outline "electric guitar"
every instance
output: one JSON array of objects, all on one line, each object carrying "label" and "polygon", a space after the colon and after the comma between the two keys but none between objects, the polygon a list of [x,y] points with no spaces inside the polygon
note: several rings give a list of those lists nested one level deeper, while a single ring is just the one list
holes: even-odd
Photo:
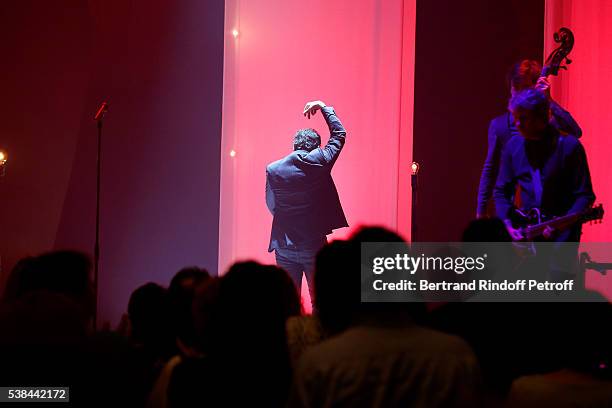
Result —
[{"label": "electric guitar", "polygon": [[513,219],[513,224],[519,227],[525,241],[532,241],[541,236],[548,226],[556,231],[563,231],[577,223],[582,223],[592,221],[601,223],[604,213],[603,204],[596,205],[598,206],[588,208],[580,212],[558,217],[549,218],[542,214],[539,208],[534,208],[526,212],[516,209]]}]

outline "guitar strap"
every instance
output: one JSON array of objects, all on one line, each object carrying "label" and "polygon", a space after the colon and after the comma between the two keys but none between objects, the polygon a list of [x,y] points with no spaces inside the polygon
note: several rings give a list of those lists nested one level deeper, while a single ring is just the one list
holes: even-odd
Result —
[{"label": "guitar strap", "polygon": [[[520,137],[520,132],[517,130],[512,117],[512,115],[508,110],[507,115],[507,132],[508,130],[507,141],[515,135],[519,135]],[[513,199],[513,204],[514,208],[518,209],[523,208],[522,203],[522,193],[520,184],[516,182]]]},{"label": "guitar strap", "polygon": [[[534,190],[535,205],[541,209],[542,203],[543,187],[541,169],[537,168],[530,167],[530,171]],[[553,159],[556,161],[556,165],[558,169],[562,169],[563,157],[563,143],[565,139],[563,136],[558,136],[556,142],[557,144],[554,155],[557,156]]]},{"label": "guitar strap", "polygon": [[541,171],[537,168],[530,167],[532,182],[534,190],[535,206],[537,207],[541,207],[543,189],[542,184]]}]

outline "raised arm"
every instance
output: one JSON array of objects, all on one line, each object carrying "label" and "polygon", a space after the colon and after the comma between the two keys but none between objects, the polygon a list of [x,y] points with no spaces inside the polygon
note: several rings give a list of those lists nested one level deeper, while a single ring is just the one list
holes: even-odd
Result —
[{"label": "raised arm", "polygon": [[577,138],[582,137],[582,131],[580,127],[569,112],[564,109],[551,98],[551,85],[546,77],[540,77],[537,82],[535,87],[546,94],[550,101],[550,106],[553,126],[563,133],[569,134]]},{"label": "raised arm", "polygon": [[582,137],[582,131],[580,127],[571,114],[554,101],[551,101],[550,105],[552,114],[553,124],[559,131],[569,134],[578,138]]},{"label": "raised arm", "polygon": [[309,118],[319,110],[321,110],[330,132],[330,136],[327,144],[323,148],[315,150],[309,154],[309,159],[324,164],[329,164],[333,165],[338,157],[344,145],[346,136],[346,132],[342,124],[336,114],[333,107],[327,106],[321,101],[314,101],[306,103],[303,114]]}]

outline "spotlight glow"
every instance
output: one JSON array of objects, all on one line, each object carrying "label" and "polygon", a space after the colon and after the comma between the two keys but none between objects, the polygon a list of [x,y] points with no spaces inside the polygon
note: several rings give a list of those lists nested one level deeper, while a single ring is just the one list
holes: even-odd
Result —
[{"label": "spotlight glow", "polygon": [[420,167],[418,163],[417,162],[413,162],[411,165],[411,169],[412,175],[417,175]]},{"label": "spotlight glow", "polygon": [[0,164],[2,164],[6,163],[8,156],[6,153],[6,152],[0,150]]},{"label": "spotlight glow", "polygon": [[236,152],[235,150],[231,150],[230,153],[230,157],[234,157],[236,156]]},{"label": "spotlight glow", "polygon": [[238,37],[239,33],[240,32],[236,29],[233,29],[232,32],[233,37],[236,38]]}]

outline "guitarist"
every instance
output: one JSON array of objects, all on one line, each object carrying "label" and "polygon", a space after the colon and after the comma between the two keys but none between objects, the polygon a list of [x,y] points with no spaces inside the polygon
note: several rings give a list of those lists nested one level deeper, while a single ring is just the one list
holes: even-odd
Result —
[{"label": "guitarist", "polygon": [[[500,164],[501,153],[506,142],[513,136],[520,134],[509,111],[491,120],[488,132],[488,143],[487,156],[482,170],[478,193],[477,218],[483,218],[487,216],[487,208],[491,199]],[[551,116],[551,124],[563,133],[567,133],[580,138],[583,132],[571,114],[550,98],[550,84],[545,76],[541,76],[542,69],[538,61],[525,59],[515,64],[508,73],[508,83],[511,95],[528,88],[535,88],[544,92],[550,100]]]},{"label": "guitarist", "polygon": [[[561,216],[582,211],[591,206],[595,199],[585,152],[583,147],[576,137],[562,134],[550,122],[550,101],[544,93],[536,89],[526,89],[514,94],[510,100],[509,108],[520,136],[514,136],[507,142],[502,154],[499,173],[494,191],[494,197],[497,214],[504,222],[509,233],[514,240],[523,240],[522,232],[513,226],[510,220],[515,188],[520,186],[520,196],[521,210],[528,210],[535,207],[540,208],[542,212],[551,216]],[[555,231],[548,227],[543,234],[546,239],[558,242],[579,242],[581,233],[581,227],[579,223],[563,231]]]}]

